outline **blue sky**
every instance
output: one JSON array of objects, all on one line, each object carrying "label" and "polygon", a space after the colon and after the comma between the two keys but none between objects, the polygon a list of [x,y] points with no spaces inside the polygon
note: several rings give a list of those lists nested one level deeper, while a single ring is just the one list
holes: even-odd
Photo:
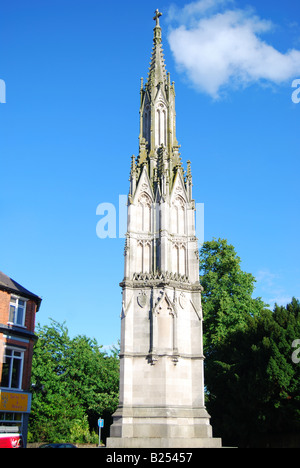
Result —
[{"label": "blue sky", "polygon": [[204,239],[223,237],[234,246],[242,261],[242,268],[257,278],[255,296],[261,296],[268,304],[285,304],[294,296],[300,298],[299,200],[300,147],[299,143],[300,103],[292,102],[292,81],[300,78],[300,6],[293,0],[232,1],[224,0],[138,2],[78,0],[12,0],[0,6],[0,78],[6,84],[6,103],[0,103],[0,148],[1,170],[0,211],[0,270],[44,298],[36,320],[43,325],[49,323],[49,317],[61,322],[65,321],[71,335],[86,334],[105,346],[116,343],[120,335],[121,289],[118,284],[123,278],[123,237],[100,239],[95,233],[100,216],[95,213],[99,204],[112,203],[119,215],[119,195],[127,195],[131,155],[138,151],[140,77],[146,78],[151,55],[154,22],[152,18],[156,8],[163,12],[161,20],[166,65],[176,89],[177,135],[184,165],[189,158],[192,163],[194,200],[204,204]]}]

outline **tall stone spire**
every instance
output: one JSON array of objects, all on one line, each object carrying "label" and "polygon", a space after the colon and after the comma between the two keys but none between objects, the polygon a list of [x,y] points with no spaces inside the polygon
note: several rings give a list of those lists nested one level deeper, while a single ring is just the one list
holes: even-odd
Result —
[{"label": "tall stone spire", "polygon": [[216,447],[221,445],[220,439],[213,439],[209,416],[204,405],[201,287],[199,280],[198,246],[195,230],[195,204],[192,198],[192,178],[190,162],[188,162],[186,175],[181,162],[175,131],[175,91],[166,72],[162,49],[160,18],[162,14],[156,9],[152,57],[146,85],[141,79],[139,155],[131,159],[126,241],[124,252],[124,280],[120,283],[122,294],[120,365],[120,396],[118,408],[114,415],[107,446],[119,448]]},{"label": "tall stone spire", "polygon": [[153,49],[151,61],[149,70],[148,81],[152,83],[152,85],[156,86],[160,83],[167,84],[167,78],[163,53],[162,44],[162,35],[161,28],[159,24],[159,17],[163,15],[157,11],[156,9],[156,16],[152,19],[156,20],[156,25],[154,29],[153,45]]},{"label": "tall stone spire", "polygon": [[[162,31],[159,23],[159,19],[162,14],[157,9],[153,18],[156,22],[154,30],[152,54],[147,81],[144,87],[142,78],[141,83],[140,126],[139,142],[139,154],[137,160],[137,176],[139,176],[142,168],[146,165],[151,183],[155,192],[160,183],[163,167],[168,173],[168,179],[169,189],[171,189],[177,169],[182,167],[179,151],[179,146],[176,137],[175,89],[174,84],[170,82],[170,74],[166,70],[162,46]],[[164,166],[160,164],[162,151],[167,162]]]}]

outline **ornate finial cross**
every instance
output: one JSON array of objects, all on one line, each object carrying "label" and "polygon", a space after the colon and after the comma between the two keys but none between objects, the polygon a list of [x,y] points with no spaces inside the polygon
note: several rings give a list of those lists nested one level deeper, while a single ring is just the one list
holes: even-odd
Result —
[{"label": "ornate finial cross", "polygon": [[160,27],[158,26],[160,26],[159,23],[159,17],[162,16],[162,13],[158,11],[160,10],[156,9],[155,13],[155,17],[154,15],[153,20],[156,20],[156,26]]}]

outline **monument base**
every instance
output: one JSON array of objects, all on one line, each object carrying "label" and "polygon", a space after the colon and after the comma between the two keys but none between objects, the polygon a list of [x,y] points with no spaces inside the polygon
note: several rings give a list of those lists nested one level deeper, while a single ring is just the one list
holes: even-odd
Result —
[{"label": "monument base", "polygon": [[172,448],[176,449],[181,448],[222,448],[222,443],[220,438],[193,438],[189,439],[181,438],[145,438],[141,437],[129,438],[121,438],[113,437],[107,439],[107,443],[106,447],[115,449],[132,448],[137,448],[141,449],[146,448]]},{"label": "monument base", "polygon": [[141,407],[119,407],[113,416],[114,423],[111,427],[111,436],[107,440],[107,448],[206,448],[221,448],[221,438],[212,438],[212,428],[210,424],[210,417],[204,407],[200,408],[164,407],[159,408]]}]

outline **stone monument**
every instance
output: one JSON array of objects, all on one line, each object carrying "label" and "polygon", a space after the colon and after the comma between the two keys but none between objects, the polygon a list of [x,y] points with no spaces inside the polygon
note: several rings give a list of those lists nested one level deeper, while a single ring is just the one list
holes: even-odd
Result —
[{"label": "stone monument", "polygon": [[128,222],[124,254],[125,258],[124,278],[121,284],[122,292],[120,371],[120,396],[118,409],[113,416],[113,422],[107,444],[108,448],[148,448],[221,447],[221,439],[213,438],[210,417],[205,408],[204,399],[201,290],[199,279],[198,243],[195,234],[195,205],[192,195],[192,174],[189,160],[185,172],[182,163],[176,137],[175,90],[165,66],[159,20],[161,13],[156,9],[152,57],[147,82],[141,81],[139,152],[137,159],[132,155],[128,204]]}]

